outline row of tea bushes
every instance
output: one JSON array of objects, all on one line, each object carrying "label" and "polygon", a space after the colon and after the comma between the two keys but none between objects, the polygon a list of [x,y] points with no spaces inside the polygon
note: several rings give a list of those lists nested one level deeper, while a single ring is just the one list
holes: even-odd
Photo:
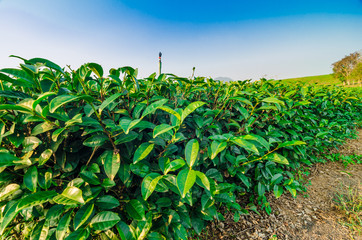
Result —
[{"label": "row of tea bushes", "polygon": [[277,198],[283,193],[295,195],[304,188],[294,175],[303,163],[309,165],[318,160],[317,156],[328,148],[335,147],[354,134],[356,123],[362,120],[362,101],[356,90],[340,88],[293,86],[263,79],[254,83],[243,81],[226,83],[200,77],[192,79],[181,78],[171,74],[152,75],[144,79],[137,79],[137,70],[130,67],[111,69],[106,77],[102,67],[95,63],[85,64],[76,70],[65,70],[47,59],[36,58],[27,60],[17,69],[0,69],[0,187],[0,236],[4,239],[139,239],[187,239],[193,232],[200,233],[207,222],[216,219],[222,220],[221,207],[233,213],[236,221],[250,210],[255,210],[255,205],[239,205],[235,198],[246,193],[252,194],[266,212],[272,211],[265,195],[271,191]]}]

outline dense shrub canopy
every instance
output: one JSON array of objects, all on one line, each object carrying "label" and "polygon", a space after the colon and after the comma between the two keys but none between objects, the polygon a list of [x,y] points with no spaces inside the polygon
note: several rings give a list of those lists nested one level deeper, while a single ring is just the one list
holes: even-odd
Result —
[{"label": "dense shrub canopy", "polygon": [[311,165],[325,149],[335,146],[353,134],[356,123],[362,120],[362,101],[358,91],[341,88],[284,85],[280,82],[261,80],[254,83],[243,81],[225,83],[200,77],[191,79],[181,78],[171,74],[152,75],[144,79],[137,79],[137,70],[130,67],[111,69],[107,77],[101,66],[95,63],[88,63],[75,70],[66,71],[54,63],[40,58],[24,60],[19,69],[0,69],[0,129],[1,133],[0,164],[0,235],[5,239],[27,238],[38,239],[137,239],[187,239],[193,232],[200,233],[208,220],[223,219],[220,207],[233,212],[236,222],[240,216],[256,208],[253,204],[242,206],[236,202],[236,196],[251,192],[257,202],[270,214],[271,208],[265,195],[270,191],[277,197],[284,193],[295,195],[304,188],[294,174],[302,164]]}]

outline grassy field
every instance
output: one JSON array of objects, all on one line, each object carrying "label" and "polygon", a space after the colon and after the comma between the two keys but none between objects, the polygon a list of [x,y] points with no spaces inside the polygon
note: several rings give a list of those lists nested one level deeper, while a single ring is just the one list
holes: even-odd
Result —
[{"label": "grassy field", "polygon": [[285,79],[281,79],[281,81],[284,81],[290,83],[296,83],[300,82],[304,83],[322,85],[341,85],[342,83],[341,81],[335,78],[334,78],[332,74],[327,74],[325,75],[309,76],[305,77],[293,78]]},{"label": "grassy field", "polygon": [[303,77],[296,78],[282,79],[277,81],[281,81],[292,84],[299,83],[311,84],[320,85],[330,85],[343,86],[351,88],[361,88],[362,86],[359,84],[343,85],[343,83],[339,80],[333,77],[333,74],[328,74],[324,75],[320,75]]}]

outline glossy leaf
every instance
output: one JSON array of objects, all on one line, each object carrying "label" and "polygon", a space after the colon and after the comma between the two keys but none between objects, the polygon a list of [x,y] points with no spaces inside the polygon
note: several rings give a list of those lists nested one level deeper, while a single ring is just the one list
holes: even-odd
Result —
[{"label": "glossy leaf", "polygon": [[144,220],[145,218],[145,210],[143,206],[138,200],[134,199],[132,199],[126,204],[125,208],[130,217],[136,220]]},{"label": "glossy leaf", "polygon": [[183,122],[186,117],[198,108],[204,105],[206,103],[199,101],[195,102],[194,102],[188,105],[183,111],[181,117],[181,122]]},{"label": "glossy leaf", "polygon": [[31,194],[20,200],[20,201],[17,207],[17,211],[34,206],[42,204],[49,201],[50,200],[55,196],[58,194],[54,191],[45,191],[43,192],[39,192]]},{"label": "glossy leaf", "polygon": [[165,133],[173,129],[174,127],[175,129],[175,126],[171,126],[167,124],[160,124],[162,125],[157,125],[154,129],[153,134],[153,138],[155,138],[159,135],[163,133]]},{"label": "glossy leaf", "polygon": [[76,230],[80,227],[85,223],[86,223],[89,218],[90,217],[92,213],[94,208],[94,204],[88,204],[90,205],[85,205],[80,208],[75,215],[73,221],[75,231]]},{"label": "glossy leaf", "polygon": [[194,170],[188,169],[184,169],[178,173],[176,180],[177,184],[177,186],[180,192],[182,197],[184,198],[194,184],[196,180],[196,173]]},{"label": "glossy leaf", "polygon": [[199,143],[196,139],[192,139],[186,144],[185,151],[185,157],[186,161],[190,168],[194,165],[197,159],[197,158],[199,151]]},{"label": "glossy leaf", "polygon": [[32,192],[35,192],[37,187],[38,179],[38,174],[37,167],[35,166],[31,166],[27,171],[24,176],[24,183],[27,188]]},{"label": "glossy leaf", "polygon": [[163,99],[158,101],[157,101],[153,103],[146,107],[146,108],[143,113],[141,118],[143,118],[148,115],[154,113],[157,109],[159,107],[163,105],[168,102],[168,99]]},{"label": "glossy leaf", "polygon": [[160,179],[162,179],[163,176],[157,173],[150,173],[144,178],[142,182],[141,189],[142,195],[144,200],[147,200],[152,193],[155,189]]},{"label": "glossy leaf", "polygon": [[103,196],[98,198],[95,203],[97,207],[101,208],[102,209],[108,210],[116,208],[120,205],[119,201],[114,197],[110,195],[105,195]]},{"label": "glossy leaf", "polygon": [[64,239],[68,228],[71,220],[72,211],[69,211],[65,214],[64,214],[60,220],[58,225],[56,229],[56,239],[58,240],[62,240]]},{"label": "glossy leaf", "polygon": [[227,146],[227,142],[223,142],[213,141],[211,145],[211,159],[214,159],[217,155],[218,154],[224,150]]},{"label": "glossy leaf", "polygon": [[161,106],[157,108],[160,109],[173,115],[180,121],[181,121],[181,117],[180,114],[169,107],[165,106]]},{"label": "glossy leaf", "polygon": [[3,167],[13,166],[17,164],[13,162],[19,161],[21,160],[12,154],[4,152],[0,152],[0,168]]},{"label": "glossy leaf", "polygon": [[109,153],[105,159],[104,166],[105,172],[109,179],[113,180],[117,173],[120,167],[120,155],[119,153],[109,152]]},{"label": "glossy leaf", "polygon": [[140,161],[147,157],[153,149],[154,148],[154,144],[151,144],[147,142],[146,143],[142,143],[137,149],[134,154],[133,159],[133,163],[135,164]]},{"label": "glossy leaf", "polygon": [[268,160],[278,163],[282,164],[289,165],[289,163],[287,159],[283,156],[279,154],[275,153],[272,154],[268,156]]},{"label": "glossy leaf", "polygon": [[90,223],[91,228],[95,229],[93,230],[103,231],[109,229],[118,223],[121,219],[118,215],[117,213],[107,211],[105,212],[101,212],[97,214],[97,215],[93,217],[91,222]]},{"label": "glossy leaf", "polygon": [[84,202],[84,200],[82,194],[82,190],[81,190],[78,188],[73,186],[69,186],[60,194],[56,196],[53,198],[54,202],[58,203],[59,204],[68,205],[83,204]]},{"label": "glossy leaf", "polygon": [[116,225],[117,229],[117,230],[121,239],[122,240],[134,240],[135,238],[135,234],[131,227],[122,221],[121,221]]}]

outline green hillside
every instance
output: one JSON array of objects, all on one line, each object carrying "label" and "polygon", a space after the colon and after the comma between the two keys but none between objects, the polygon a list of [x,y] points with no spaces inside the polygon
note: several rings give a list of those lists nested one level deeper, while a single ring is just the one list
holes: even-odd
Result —
[{"label": "green hillside", "polygon": [[324,75],[310,76],[297,78],[281,79],[281,81],[282,81],[290,83],[296,83],[300,82],[304,83],[322,85],[338,85],[342,84],[340,80],[334,78],[332,74],[328,74]]}]

